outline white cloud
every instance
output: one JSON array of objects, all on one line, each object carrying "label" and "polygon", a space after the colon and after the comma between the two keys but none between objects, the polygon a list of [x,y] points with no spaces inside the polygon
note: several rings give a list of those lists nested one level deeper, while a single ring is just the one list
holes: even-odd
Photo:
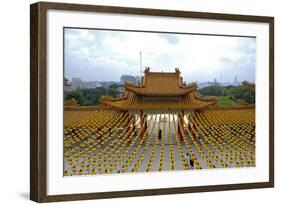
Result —
[{"label": "white cloud", "polygon": [[[233,80],[235,75],[239,75],[237,79],[254,81],[255,59],[255,39],[251,38],[213,36],[199,35],[172,34],[135,32],[107,31],[79,29],[66,30],[66,61],[72,62],[65,64],[70,67],[74,65],[78,68],[83,79],[93,75],[86,72],[94,72],[97,67],[101,68],[105,71],[113,71],[112,75],[102,76],[98,79],[111,80],[119,80],[122,74],[128,74],[139,75],[139,52],[142,51],[143,66],[150,66],[153,71],[173,71],[175,67],[180,67],[182,74],[188,81],[205,81],[210,80],[223,74],[226,81]],[[78,72],[67,72],[71,77]],[[67,67],[65,70],[75,70]],[[94,79],[84,79],[87,80],[96,80]]]}]

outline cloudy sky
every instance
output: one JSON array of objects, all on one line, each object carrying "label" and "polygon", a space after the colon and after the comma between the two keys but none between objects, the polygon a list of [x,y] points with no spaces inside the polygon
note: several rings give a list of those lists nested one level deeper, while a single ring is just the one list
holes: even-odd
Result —
[{"label": "cloudy sky", "polygon": [[215,77],[220,83],[222,75],[222,82],[233,82],[236,75],[239,81],[247,80],[255,83],[256,49],[256,38],[242,37],[211,36],[205,35],[175,34],[140,32],[114,31],[82,29],[75,29],[65,28],[65,77],[71,80],[72,77],[79,77],[84,81],[120,81],[121,74],[140,75],[140,50],[142,54],[143,67],[149,66],[151,71],[165,72],[174,72],[175,67],[179,67],[183,77],[186,82],[198,82],[213,81]]}]

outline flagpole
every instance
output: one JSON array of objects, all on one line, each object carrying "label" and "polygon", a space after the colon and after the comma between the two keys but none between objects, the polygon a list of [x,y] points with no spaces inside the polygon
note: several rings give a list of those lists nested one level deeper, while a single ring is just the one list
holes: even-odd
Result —
[{"label": "flagpole", "polygon": [[140,85],[142,82],[142,53],[140,50]]}]

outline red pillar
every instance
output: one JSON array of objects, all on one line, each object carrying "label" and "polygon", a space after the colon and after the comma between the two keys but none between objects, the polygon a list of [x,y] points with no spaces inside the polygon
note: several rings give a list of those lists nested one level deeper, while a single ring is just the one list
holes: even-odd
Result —
[{"label": "red pillar", "polygon": [[144,128],[145,130],[144,125],[144,117],[143,110],[140,110],[140,136],[142,139],[144,132]]},{"label": "red pillar", "polygon": [[133,131],[135,131],[135,122],[136,118],[135,120],[135,114],[133,117]]},{"label": "red pillar", "polygon": [[180,126],[183,126],[183,119],[181,114],[178,114],[178,134],[181,142],[182,140],[183,142],[183,134],[180,128]]},{"label": "red pillar", "polygon": [[181,114],[180,112],[181,116],[181,124],[184,129],[184,110],[181,110]]},{"label": "red pillar", "polygon": [[147,123],[147,115],[145,115],[145,130],[146,130],[148,126]]},{"label": "red pillar", "polygon": [[197,138],[196,137],[195,133],[194,132],[193,130],[191,134],[193,139]]},{"label": "red pillar", "polygon": [[143,123],[143,110],[140,110],[140,126],[142,129]]},{"label": "red pillar", "polygon": [[194,122],[193,123],[193,127],[196,132],[196,126]]}]

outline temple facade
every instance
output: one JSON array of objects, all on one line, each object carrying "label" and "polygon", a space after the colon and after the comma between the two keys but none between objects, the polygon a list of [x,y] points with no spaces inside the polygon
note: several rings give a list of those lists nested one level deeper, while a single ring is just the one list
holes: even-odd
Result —
[{"label": "temple facade", "polygon": [[197,91],[197,86],[194,82],[187,85],[183,84],[183,80],[180,74],[180,70],[176,68],[174,72],[151,72],[148,67],[144,72],[144,76],[142,79],[142,85],[135,85],[128,82],[125,83],[125,96],[120,98],[114,98],[105,96],[101,98],[100,103],[103,105],[110,106],[122,110],[198,110],[215,105],[217,103],[217,99],[214,97],[202,97]]},{"label": "temple facade", "polygon": [[[120,98],[115,98],[103,96],[100,101],[101,105],[109,106],[123,112],[127,122],[127,127],[140,127],[142,138],[148,127],[148,115],[151,119],[153,117],[150,113],[151,111],[159,113],[164,113],[168,111],[175,111],[178,113],[176,117],[177,125],[177,132],[182,142],[183,138],[183,134],[179,128],[184,126],[184,116],[186,112],[196,112],[209,107],[216,105],[217,101],[217,97],[202,97],[197,91],[197,87],[196,83],[191,83],[187,85],[183,84],[183,79],[180,74],[181,74],[180,70],[176,67],[175,72],[151,72],[149,67],[145,69],[141,85],[135,85],[126,81],[124,86],[125,90],[125,96]],[[136,123],[136,118],[140,119],[138,123]],[[135,120],[130,121],[130,117]],[[195,136],[192,132],[191,134]]]}]

